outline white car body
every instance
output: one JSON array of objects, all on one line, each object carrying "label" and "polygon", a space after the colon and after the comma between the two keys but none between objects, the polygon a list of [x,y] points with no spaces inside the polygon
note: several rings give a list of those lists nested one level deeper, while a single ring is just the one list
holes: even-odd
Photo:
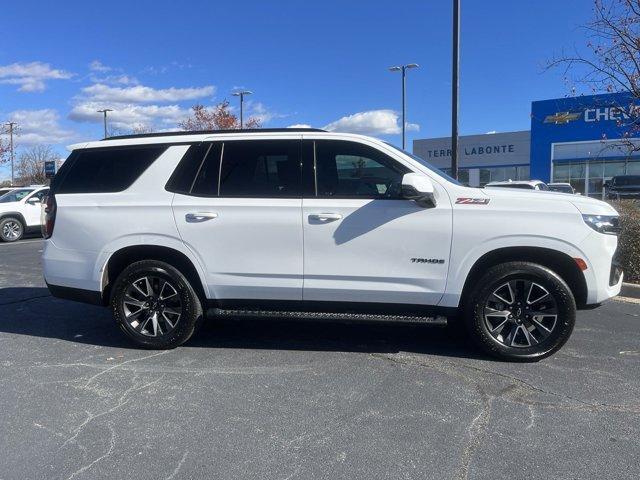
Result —
[{"label": "white car body", "polygon": [[35,187],[24,187],[14,188],[9,192],[1,197],[6,200],[10,194],[14,194],[19,191],[28,191],[30,192],[17,201],[0,201],[0,221],[5,218],[10,217],[15,217],[21,221],[26,230],[39,230],[41,226],[41,199],[45,196],[49,189],[48,187],[40,186]]},{"label": "white car body", "polygon": [[583,279],[578,279],[576,301],[581,305],[595,305],[619,294],[623,277],[610,286],[610,274],[618,237],[595,231],[586,224],[582,215],[618,215],[610,205],[597,200],[556,193],[496,188],[480,189],[463,186],[447,180],[424,164],[381,141],[366,136],[315,131],[286,132],[194,134],[187,139],[192,142],[268,139],[329,139],[360,143],[376,149],[413,172],[431,179],[436,206],[426,209],[410,200],[386,200],[314,198],[242,198],[198,197],[169,192],[164,187],[187,149],[184,135],[146,136],[99,141],[72,147],[86,149],[131,145],[171,144],[131,186],[120,193],[55,194],[57,205],[54,233],[46,242],[43,255],[44,276],[48,284],[57,288],[59,295],[106,303],[109,280],[109,260],[118,252],[130,247],[164,247],[180,253],[192,264],[207,300],[214,302],[230,299],[427,305],[453,309],[460,305],[466,282],[475,265],[494,251],[507,256],[526,251],[544,261],[546,251],[584,262]]},{"label": "white car body", "polygon": [[509,180],[503,181],[490,182],[486,184],[484,188],[514,188],[528,190],[544,191],[548,190],[547,185],[543,182],[539,180]]}]

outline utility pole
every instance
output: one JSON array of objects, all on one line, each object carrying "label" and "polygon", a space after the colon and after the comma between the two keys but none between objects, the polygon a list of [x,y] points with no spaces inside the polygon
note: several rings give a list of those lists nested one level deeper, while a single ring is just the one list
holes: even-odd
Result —
[{"label": "utility pole", "polygon": [[458,123],[459,99],[459,52],[460,30],[460,0],[453,0],[453,31],[452,72],[452,109],[451,162],[451,175],[454,179],[458,179],[458,148],[459,144]]},{"label": "utility pole", "polygon": [[16,122],[9,122],[5,125],[7,125],[9,129],[10,145],[10,151],[11,173],[11,187],[14,183],[14,159],[15,157],[14,152],[14,148],[13,135],[15,126],[17,125]]},{"label": "utility pole", "polygon": [[245,95],[249,95],[253,93],[252,91],[244,90],[240,90],[242,91],[233,92],[232,95],[240,97],[240,128],[242,131],[243,127],[243,107],[244,97]]},{"label": "utility pole", "polygon": [[396,71],[401,71],[402,75],[402,140],[402,148],[404,151],[406,142],[405,140],[406,136],[406,100],[405,102],[406,94],[406,70],[409,69],[416,68],[420,65],[413,63],[410,64],[390,67],[389,70],[393,72]]},{"label": "utility pole", "polygon": [[112,109],[108,109],[106,108],[104,109],[96,111],[99,113],[103,113],[104,129],[104,138],[106,139],[108,135],[107,134],[107,113],[113,111]]}]

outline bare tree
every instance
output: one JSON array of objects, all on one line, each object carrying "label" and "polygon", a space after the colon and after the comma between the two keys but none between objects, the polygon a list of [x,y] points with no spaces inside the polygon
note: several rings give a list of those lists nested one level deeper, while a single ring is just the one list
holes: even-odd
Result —
[{"label": "bare tree", "polygon": [[640,150],[640,145],[627,140],[636,136],[640,127],[640,0],[593,0],[594,19],[582,27],[588,35],[585,49],[575,48],[573,53],[569,54],[564,53],[551,60],[547,68],[560,67],[565,69],[565,79],[588,88],[591,93],[610,93],[627,92],[633,100],[631,105],[619,105],[620,111],[619,126],[624,129],[623,142],[631,151]]},{"label": "bare tree", "polygon": [[20,155],[16,164],[16,169],[17,177],[22,184],[43,184],[47,182],[45,171],[45,161],[57,161],[57,156],[50,145],[35,145],[23,151]]},{"label": "bare tree", "polygon": [[[213,130],[236,129],[241,128],[239,118],[230,110],[229,101],[225,99],[221,103],[209,108],[199,104],[192,107],[192,115],[185,120],[179,123],[179,127],[188,131]],[[257,117],[250,117],[245,123],[244,128],[260,128],[261,122]]]},{"label": "bare tree", "polygon": [[8,134],[8,130],[5,124],[0,127],[0,164],[8,162],[10,159],[10,146],[9,141],[4,139],[3,136]]}]

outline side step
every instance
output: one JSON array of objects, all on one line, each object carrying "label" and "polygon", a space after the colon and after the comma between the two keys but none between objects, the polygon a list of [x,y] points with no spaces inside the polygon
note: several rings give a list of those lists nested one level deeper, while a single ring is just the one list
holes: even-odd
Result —
[{"label": "side step", "polygon": [[356,321],[393,322],[428,324],[446,326],[448,320],[443,316],[430,316],[396,315],[373,314],[351,313],[313,312],[291,311],[251,310],[220,309],[219,308],[211,308],[207,310],[207,316],[216,317],[254,317],[271,318],[294,319],[325,320]]}]

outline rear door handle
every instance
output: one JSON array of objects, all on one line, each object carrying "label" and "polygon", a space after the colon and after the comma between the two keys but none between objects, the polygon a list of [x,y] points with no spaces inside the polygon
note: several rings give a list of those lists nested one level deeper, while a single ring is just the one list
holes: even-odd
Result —
[{"label": "rear door handle", "polygon": [[313,220],[325,222],[333,221],[342,219],[342,214],[336,213],[319,213],[315,214],[310,214],[309,217],[310,220]]},{"label": "rear door handle", "polygon": [[208,212],[199,212],[195,213],[188,213],[184,216],[187,223],[200,223],[209,220],[214,219],[218,217],[218,213]]}]

